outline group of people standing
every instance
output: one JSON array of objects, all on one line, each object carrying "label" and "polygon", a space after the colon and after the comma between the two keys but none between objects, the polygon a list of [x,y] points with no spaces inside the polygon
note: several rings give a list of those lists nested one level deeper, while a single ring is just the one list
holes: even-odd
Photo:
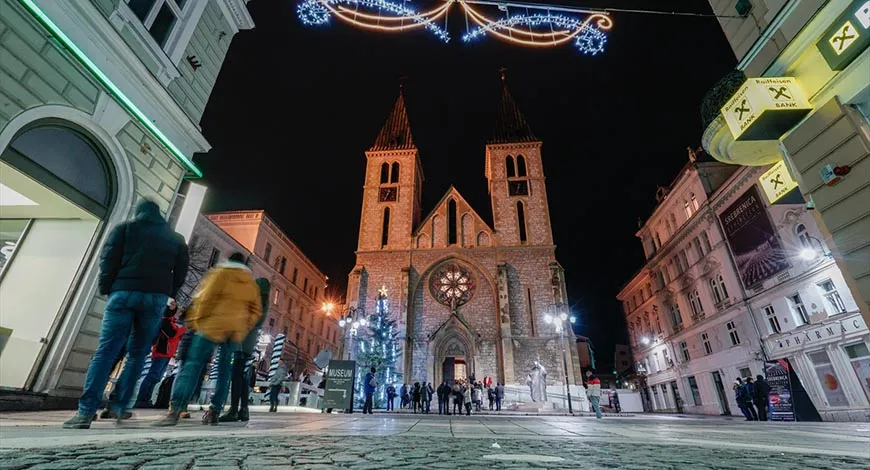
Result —
[{"label": "group of people standing", "polygon": [[387,396],[386,411],[395,411],[395,401],[397,397],[400,399],[400,409],[412,409],[415,414],[418,410],[423,414],[430,414],[432,398],[436,391],[431,382],[427,383],[415,382],[412,386],[408,384],[402,384],[398,392],[393,384],[388,386],[386,392]]},{"label": "group of people standing", "polygon": [[742,413],[745,417],[747,421],[768,421],[768,396],[770,391],[770,387],[765,379],[758,374],[755,381],[751,377],[747,377],[745,381],[739,378],[735,379],[733,387],[736,401]]},{"label": "group of people standing", "polygon": [[[148,351],[152,348],[152,361],[137,398],[138,404],[147,404],[155,386],[174,354],[180,368],[172,384],[168,413],[153,425],[172,426],[187,413],[187,404],[201,384],[212,355],[218,349],[218,375],[210,406],[202,419],[203,424],[246,420],[250,378],[245,375],[245,364],[256,346],[259,328],[265,319],[268,304],[269,282],[263,278],[255,280],[242,253],[233,253],[227,261],[209,270],[197,287],[192,303],[176,321],[177,306],[174,299],[185,281],[189,263],[188,248],[182,236],[175,232],[162,216],[156,203],[145,199],[136,208],[134,220],[121,224],[111,232],[101,252],[99,292],[109,297],[102,321],[99,344],[90,362],[77,414],[63,424],[65,428],[88,429],[95,418],[112,370],[126,351],[126,361],[103,416],[121,421],[131,416],[128,409]],[[226,415],[220,415],[232,384],[231,408]]]},{"label": "group of people standing", "polygon": [[479,412],[483,410],[483,400],[486,395],[489,411],[501,411],[501,405],[504,398],[504,386],[500,383],[493,387],[491,379],[487,377],[482,381],[473,382],[465,379],[456,379],[452,386],[444,380],[436,389],[431,382],[416,382],[412,385],[402,384],[398,390],[395,385],[388,385],[386,392],[387,396],[386,411],[395,411],[395,400],[399,397],[400,409],[410,409],[416,414],[418,410],[423,414],[431,414],[431,404],[434,397],[438,400],[438,415],[463,414],[470,415],[472,411]]}]

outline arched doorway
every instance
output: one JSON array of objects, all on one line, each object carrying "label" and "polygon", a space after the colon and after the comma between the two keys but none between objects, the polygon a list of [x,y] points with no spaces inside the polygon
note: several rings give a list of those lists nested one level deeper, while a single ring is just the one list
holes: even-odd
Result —
[{"label": "arched doorway", "polygon": [[0,345],[0,386],[27,390],[34,377],[42,356],[54,340],[60,325],[76,291],[85,266],[97,251],[99,239],[116,198],[115,170],[105,152],[87,133],[65,121],[47,120],[28,125],[16,134],[0,155],[0,291]]},{"label": "arched doorway", "polygon": [[457,318],[453,317],[437,331],[431,341],[431,354],[432,362],[429,367],[434,384],[440,384],[443,380],[452,386],[456,379],[466,379],[475,373],[475,352],[474,343],[468,330]]}]

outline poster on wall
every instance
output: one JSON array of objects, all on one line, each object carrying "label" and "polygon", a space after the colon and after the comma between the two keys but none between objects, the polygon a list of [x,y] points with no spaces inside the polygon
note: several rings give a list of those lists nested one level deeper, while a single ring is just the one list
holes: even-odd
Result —
[{"label": "poster on wall", "polygon": [[832,364],[827,364],[823,365],[814,365],[815,370],[822,387],[827,402],[830,407],[848,407],[849,403],[837,376]]},{"label": "poster on wall", "polygon": [[757,188],[754,185],[719,215],[730,247],[735,258],[740,275],[745,287],[749,289],[791,266],[789,262],[789,254],[784,248],[771,222]]},{"label": "poster on wall", "polygon": [[768,395],[769,415],[771,421],[795,421],[795,417],[792,396],[791,383],[789,373],[789,363],[785,358],[765,363],[765,371],[766,379],[770,388]]}]

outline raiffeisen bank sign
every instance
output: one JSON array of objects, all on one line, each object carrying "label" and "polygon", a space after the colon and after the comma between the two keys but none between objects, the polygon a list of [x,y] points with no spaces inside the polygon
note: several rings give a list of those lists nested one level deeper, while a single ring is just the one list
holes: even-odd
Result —
[{"label": "raiffeisen bank sign", "polygon": [[762,78],[749,78],[723,106],[721,111],[735,140],[777,140],[813,109],[793,77],[764,77]]},{"label": "raiffeisen bank sign", "polygon": [[837,20],[833,22],[816,44],[816,46],[832,70],[843,70],[870,45],[870,0],[855,0]]}]

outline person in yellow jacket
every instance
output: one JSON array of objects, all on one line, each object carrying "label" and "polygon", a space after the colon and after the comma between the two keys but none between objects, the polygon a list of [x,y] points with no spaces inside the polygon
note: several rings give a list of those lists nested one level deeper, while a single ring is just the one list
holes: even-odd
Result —
[{"label": "person in yellow jacket", "polygon": [[230,360],[248,333],[256,325],[261,313],[260,291],[249,268],[244,264],[245,256],[240,253],[233,253],[227,262],[215,267],[206,274],[194,296],[191,308],[186,317],[187,326],[195,332],[189,347],[187,359],[183,364],[172,393],[170,411],[165,417],[155,422],[154,426],[172,426],[177,424],[180,412],[188,402],[205,363],[211,356],[215,348],[219,347],[218,366],[218,375],[210,407],[202,419],[202,423],[216,425],[226,399],[231,375]]}]

